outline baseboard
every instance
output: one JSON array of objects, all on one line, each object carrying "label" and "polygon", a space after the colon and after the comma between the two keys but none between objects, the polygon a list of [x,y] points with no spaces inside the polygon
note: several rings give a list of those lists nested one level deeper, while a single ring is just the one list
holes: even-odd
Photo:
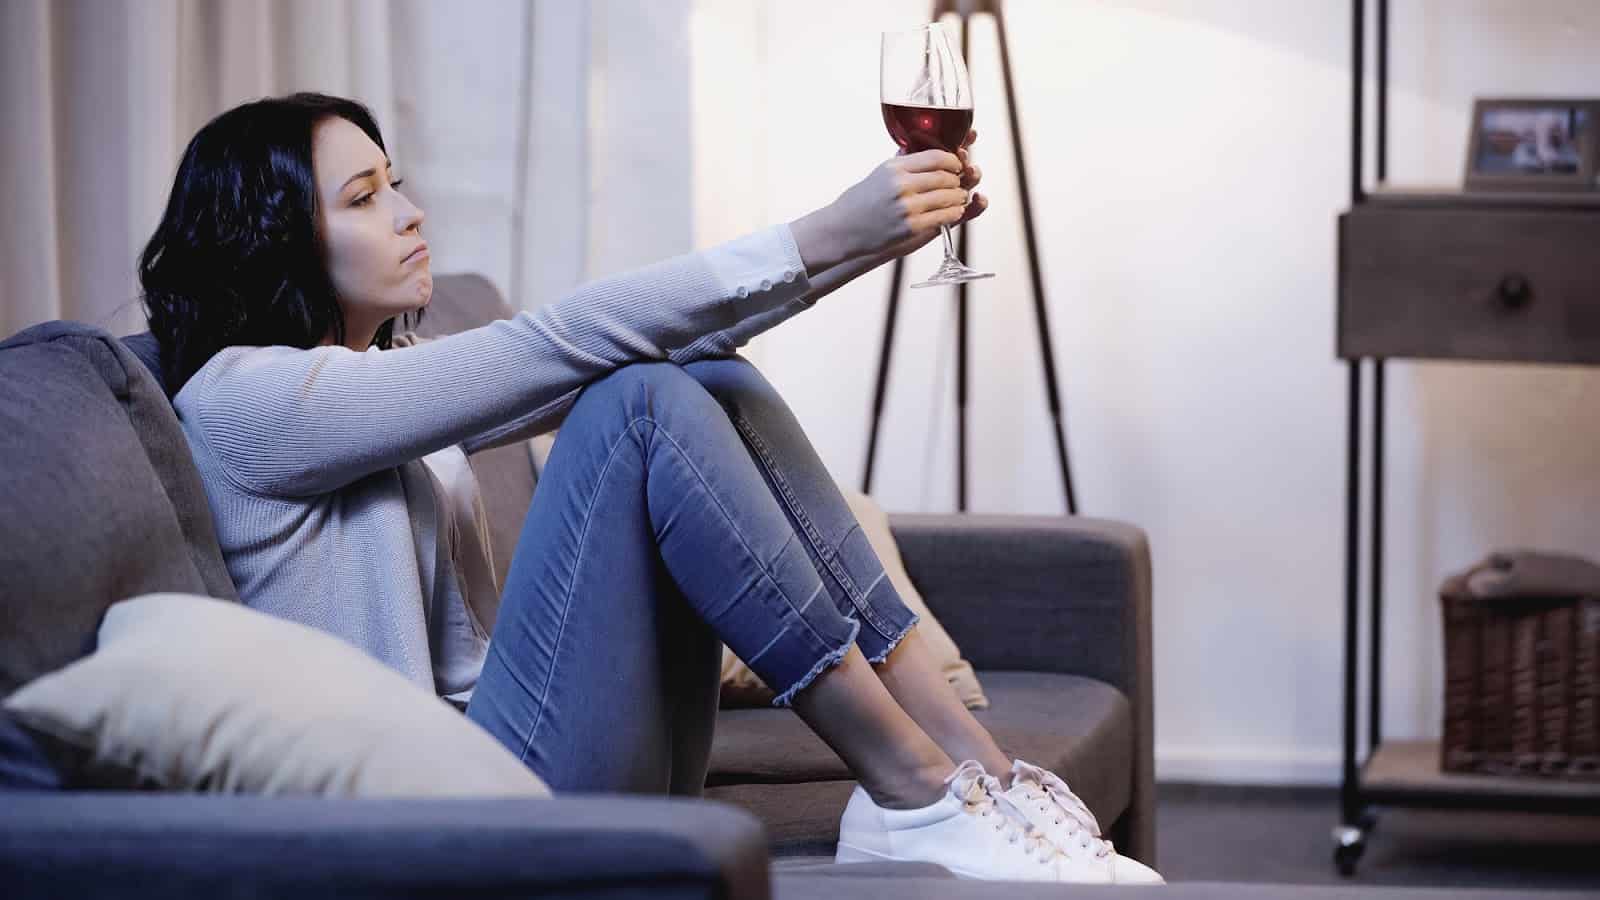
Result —
[{"label": "baseboard", "polygon": [[1286,748],[1277,750],[1265,748],[1226,748],[1171,746],[1156,748],[1155,759],[1157,781],[1261,785],[1302,786],[1329,786],[1339,784],[1342,760],[1340,752]]}]

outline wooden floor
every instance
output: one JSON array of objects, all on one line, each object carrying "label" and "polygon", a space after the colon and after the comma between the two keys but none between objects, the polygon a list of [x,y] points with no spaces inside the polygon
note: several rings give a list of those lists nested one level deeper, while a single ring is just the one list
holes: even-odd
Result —
[{"label": "wooden floor", "polygon": [[[1592,890],[1600,897],[1600,817],[1537,816],[1528,814],[1406,809],[1386,809],[1379,812],[1378,823],[1353,881],[1377,885]],[[1337,793],[1331,789],[1295,789],[1162,784],[1158,793],[1158,867],[1169,881],[1225,881],[1330,884],[1342,881],[1333,865],[1331,830],[1338,820]]]}]

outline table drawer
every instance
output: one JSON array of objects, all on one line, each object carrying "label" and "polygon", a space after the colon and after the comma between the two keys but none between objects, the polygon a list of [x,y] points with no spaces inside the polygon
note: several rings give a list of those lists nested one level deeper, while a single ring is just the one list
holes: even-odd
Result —
[{"label": "table drawer", "polygon": [[1600,363],[1600,216],[1589,210],[1418,209],[1360,207],[1340,217],[1339,244],[1338,354],[1342,357],[1387,357],[1539,362]]}]

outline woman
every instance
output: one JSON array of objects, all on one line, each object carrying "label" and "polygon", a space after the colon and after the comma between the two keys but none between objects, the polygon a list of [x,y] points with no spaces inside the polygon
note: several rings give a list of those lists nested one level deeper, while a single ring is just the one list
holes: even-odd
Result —
[{"label": "woman", "polygon": [[[586,285],[538,311],[426,343],[397,339],[394,320],[422,312],[433,290],[420,210],[401,193],[376,122],[361,104],[315,93],[246,103],[210,121],[187,145],[163,219],[141,257],[140,276],[166,379],[208,493],[229,571],[247,605],[338,634],[463,709],[557,790],[698,793],[704,781],[716,704],[719,642],[727,643],[840,755],[861,783],[841,822],[840,859],[926,859],[976,877],[1124,881],[1158,877],[1111,851],[1088,812],[1057,777],[1006,757],[946,685],[824,467],[780,397],[736,349],[860,274],[983,212],[985,201],[967,202],[980,174],[965,155],[932,151],[893,158],[815,213],[715,248]],[[469,452],[552,430],[562,425],[514,557],[491,638],[467,605],[445,518],[454,500],[420,460],[455,445]]]}]

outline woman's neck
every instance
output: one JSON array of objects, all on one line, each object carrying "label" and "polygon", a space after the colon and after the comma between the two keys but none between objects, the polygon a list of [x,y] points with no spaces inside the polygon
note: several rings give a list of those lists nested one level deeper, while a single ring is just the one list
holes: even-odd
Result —
[{"label": "woman's neck", "polygon": [[320,346],[328,346],[341,345],[357,352],[363,352],[372,345],[377,333],[387,319],[376,322],[367,322],[346,318],[344,322],[344,334],[345,338],[342,342],[337,339],[335,330],[331,329],[321,342]]}]

